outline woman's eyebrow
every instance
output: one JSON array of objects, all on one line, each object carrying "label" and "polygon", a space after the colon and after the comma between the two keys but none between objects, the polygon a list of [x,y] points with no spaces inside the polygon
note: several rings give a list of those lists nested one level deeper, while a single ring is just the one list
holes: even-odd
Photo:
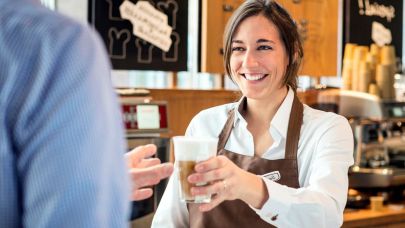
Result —
[{"label": "woman's eyebrow", "polygon": [[232,40],[231,43],[236,43],[241,44],[244,42],[240,40]]},{"label": "woman's eyebrow", "polygon": [[271,40],[260,38],[262,39],[258,39],[256,43],[269,43],[267,42],[272,43],[274,44],[275,42]]}]

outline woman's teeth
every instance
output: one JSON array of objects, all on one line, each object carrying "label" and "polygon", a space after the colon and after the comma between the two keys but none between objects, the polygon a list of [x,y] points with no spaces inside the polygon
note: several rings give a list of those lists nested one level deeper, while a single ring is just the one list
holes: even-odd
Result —
[{"label": "woman's teeth", "polygon": [[247,80],[252,81],[259,80],[265,77],[267,75],[265,74],[258,74],[252,75],[248,74],[244,74],[244,76]]}]

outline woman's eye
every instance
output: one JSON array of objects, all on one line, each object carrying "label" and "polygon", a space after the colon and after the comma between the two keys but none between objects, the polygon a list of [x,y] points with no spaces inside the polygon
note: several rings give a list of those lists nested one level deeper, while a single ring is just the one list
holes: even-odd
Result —
[{"label": "woman's eye", "polygon": [[258,47],[258,50],[272,50],[274,49],[270,46],[266,45],[262,45]]},{"label": "woman's eye", "polygon": [[231,49],[233,53],[233,51],[242,51],[245,49],[241,47],[234,47]]}]

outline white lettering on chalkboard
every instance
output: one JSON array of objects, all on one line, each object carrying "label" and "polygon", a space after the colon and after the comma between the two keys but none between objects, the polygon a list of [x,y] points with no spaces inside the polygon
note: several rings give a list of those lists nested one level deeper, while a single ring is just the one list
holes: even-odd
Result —
[{"label": "white lettering on chalkboard", "polygon": [[120,9],[121,17],[130,21],[133,25],[133,34],[138,37],[141,38],[166,52],[169,50],[172,43],[170,36],[172,32],[172,27],[169,26],[168,23],[167,15],[154,8],[149,2],[145,1],[138,1],[136,5],[129,1],[125,1],[121,4]]},{"label": "white lettering on chalkboard", "polygon": [[387,28],[385,28],[383,24],[379,23],[374,21],[372,24],[372,39],[377,45],[382,46],[389,44],[392,42],[392,36],[391,31]]},{"label": "white lettering on chalkboard", "polygon": [[359,13],[360,15],[373,16],[378,16],[382,18],[386,18],[387,22],[391,22],[394,17],[395,19],[395,8],[391,5],[387,6],[383,5],[381,5],[375,2],[371,4],[369,0],[358,0],[359,8]]}]

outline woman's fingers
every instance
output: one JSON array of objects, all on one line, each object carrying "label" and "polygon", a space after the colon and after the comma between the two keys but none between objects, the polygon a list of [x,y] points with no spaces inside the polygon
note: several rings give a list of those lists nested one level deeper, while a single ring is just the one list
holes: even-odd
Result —
[{"label": "woman's fingers", "polygon": [[211,182],[221,180],[229,176],[230,171],[228,169],[224,168],[220,168],[218,169],[212,170],[205,173],[195,173],[189,176],[188,179],[189,182],[192,183]]},{"label": "woman's fingers", "polygon": [[225,190],[224,182],[222,181],[217,181],[213,183],[208,185],[197,187],[192,187],[191,189],[191,193],[194,195],[203,195],[212,194],[225,193],[226,188]]},{"label": "woman's fingers", "polygon": [[220,155],[209,159],[206,161],[201,162],[196,165],[195,168],[196,172],[201,173],[216,169],[221,168],[219,167],[223,167],[230,161],[224,156]]}]

